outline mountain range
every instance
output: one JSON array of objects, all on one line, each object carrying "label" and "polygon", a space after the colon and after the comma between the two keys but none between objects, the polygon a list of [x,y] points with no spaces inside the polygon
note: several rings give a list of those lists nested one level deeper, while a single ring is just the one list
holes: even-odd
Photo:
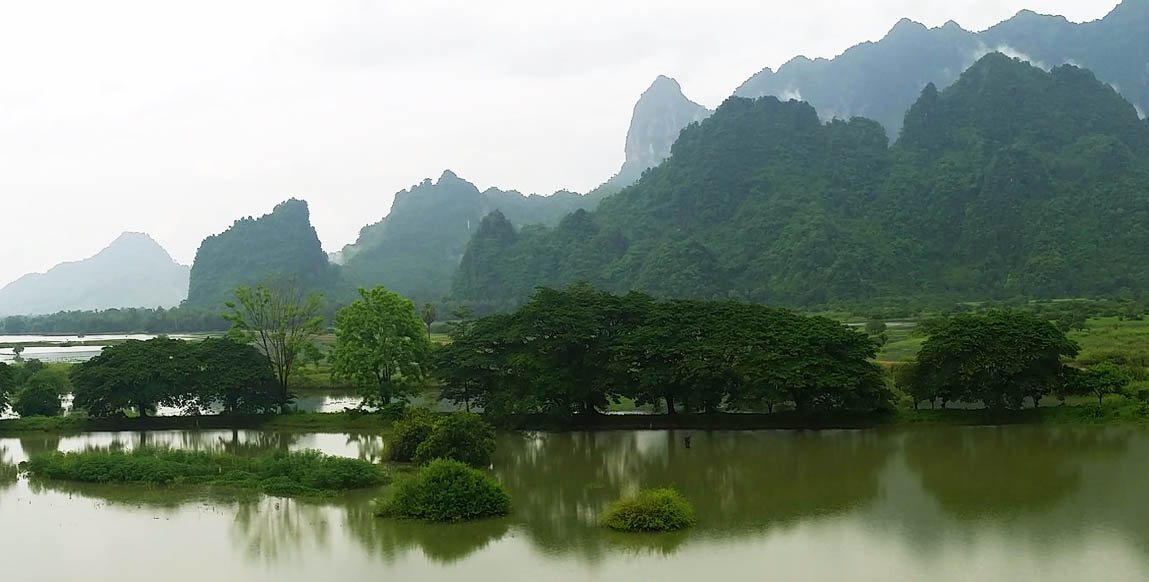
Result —
[{"label": "mountain range", "polygon": [[943,91],[929,83],[905,117],[900,139],[891,149],[882,125],[862,117],[823,123],[812,105],[794,100],[730,98],[709,119],[683,130],[668,160],[644,174],[638,183],[603,201],[594,212],[577,211],[552,228],[513,228],[500,213],[486,217],[471,242],[455,278],[451,294],[458,300],[499,311],[522,303],[537,285],[558,287],[583,280],[613,292],[637,290],[664,297],[735,298],[775,305],[810,306],[893,297],[978,298],[1099,296],[1149,290],[1149,123],[1141,120],[1134,106],[1087,70],[1067,64],[1047,72],[997,52],[983,57]]},{"label": "mountain range", "polygon": [[1027,10],[982,32],[968,32],[952,21],[933,29],[904,18],[881,41],[858,44],[834,59],[795,57],[775,71],[767,67],[744,82],[733,94],[751,98],[772,95],[782,99],[797,99],[812,104],[824,120],[860,116],[879,121],[893,139],[899,135],[904,114],[928,82],[944,89],[978,58],[992,50],[1023,58],[1044,69],[1069,63],[1090,69],[1102,80],[1114,86],[1143,113],[1149,110],[1149,0],[1125,0],[1101,20],[1077,24],[1059,16],[1042,15]]},{"label": "mountain range", "polygon": [[[625,161],[618,173],[587,194],[561,192],[542,197],[492,188],[483,191],[449,171],[396,194],[389,214],[362,229],[356,242],[329,257],[323,253],[304,201],[289,200],[261,218],[246,218],[202,243],[191,271],[187,304],[212,308],[230,296],[235,285],[256,283],[272,273],[290,274],[337,301],[351,297],[355,287],[382,284],[421,301],[452,298],[502,309],[521,301],[535,284],[559,285],[583,278],[611,290],[641,289],[663,296],[730,297],[792,305],[907,295],[962,297],[1035,296],[1136,292],[1145,285],[1137,268],[1121,273],[1120,261],[1140,260],[1144,120],[1149,91],[1149,0],[1126,0],[1101,20],[1079,24],[1027,11],[986,30],[972,33],[951,22],[935,29],[903,19],[881,40],[860,44],[831,59],[794,58],[776,71],[767,68],[747,79],[715,113],[685,97],[677,81],[660,75],[636,103],[625,143]],[[1080,221],[1058,221],[1056,212],[1075,212]],[[1122,225],[1123,231],[1110,232],[1099,224]]]},{"label": "mountain range", "polygon": [[0,315],[46,314],[69,310],[97,310],[127,307],[175,307],[186,297],[189,280],[189,267],[176,263],[162,247],[146,234],[126,232],[94,256],[80,261],[62,263],[43,273],[28,274],[0,289]]}]

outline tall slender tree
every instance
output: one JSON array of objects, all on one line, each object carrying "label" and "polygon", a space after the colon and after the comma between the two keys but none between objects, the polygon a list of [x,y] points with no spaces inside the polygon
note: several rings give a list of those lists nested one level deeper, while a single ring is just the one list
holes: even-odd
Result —
[{"label": "tall slender tree", "polygon": [[323,318],[319,314],[322,304],[321,294],[307,293],[295,278],[270,279],[254,288],[241,286],[235,289],[236,300],[227,302],[228,311],[222,317],[231,323],[229,337],[239,342],[252,344],[269,360],[278,385],[277,401],[281,412],[285,411],[291,400],[289,380],[299,356],[323,329]]},{"label": "tall slender tree", "polygon": [[428,340],[431,336],[431,325],[435,321],[437,316],[436,309],[433,303],[427,302],[422,306],[421,319],[426,324]]}]

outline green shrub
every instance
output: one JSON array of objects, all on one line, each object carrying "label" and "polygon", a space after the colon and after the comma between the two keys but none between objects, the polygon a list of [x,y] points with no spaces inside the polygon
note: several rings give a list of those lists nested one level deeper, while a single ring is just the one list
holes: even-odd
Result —
[{"label": "green shrub", "polygon": [[28,461],[27,470],[35,476],[42,478],[102,483],[181,484],[223,485],[258,490],[277,496],[322,495],[336,491],[377,486],[384,482],[378,466],[361,460],[325,455],[315,451],[279,452],[253,457],[213,452],[152,448],[145,448],[128,452],[114,451],[56,452],[34,456]]},{"label": "green shrub", "polygon": [[495,429],[475,413],[459,411],[443,418],[436,422],[429,436],[417,447],[413,460],[419,464],[425,464],[435,459],[453,459],[475,467],[484,467],[490,464],[490,460],[495,448]]},{"label": "green shrub", "polygon": [[420,408],[409,408],[404,414],[402,420],[396,421],[393,425],[393,436],[389,445],[389,458],[394,461],[409,462],[414,458],[418,446],[428,439],[435,424],[436,416],[431,410]]},{"label": "green shrub", "polygon": [[628,532],[650,532],[678,530],[693,524],[695,520],[692,505],[673,489],[661,488],[662,489],[641,490],[635,496],[622,499],[614,503],[608,510],[603,520],[604,525],[614,530]]},{"label": "green shrub", "polygon": [[437,521],[460,521],[508,514],[510,504],[509,496],[504,487],[492,477],[459,461],[447,459],[436,459],[411,477],[397,482],[388,498],[380,504],[377,514],[381,516]]}]

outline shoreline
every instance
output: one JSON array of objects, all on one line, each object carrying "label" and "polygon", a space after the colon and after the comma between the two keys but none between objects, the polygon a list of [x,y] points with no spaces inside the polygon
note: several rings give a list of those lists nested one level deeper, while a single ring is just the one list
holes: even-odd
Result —
[{"label": "shoreline", "polygon": [[[578,431],[643,430],[851,430],[917,426],[1106,425],[1143,426],[1149,424],[1149,409],[1134,403],[1108,403],[1103,406],[1085,405],[1002,411],[958,409],[936,410],[927,409],[866,413],[837,413],[818,416],[801,415],[792,411],[772,413],[709,413],[666,415],[624,414],[600,414],[563,420],[537,416],[518,417],[496,425],[506,429],[565,432]],[[218,415],[129,418],[44,417],[0,420],[0,436],[28,433],[75,433],[113,431],[201,430],[249,429],[322,433],[351,433],[380,432],[390,427],[392,420],[375,413],[338,412],[332,413],[311,412],[276,415],[223,416]]]}]

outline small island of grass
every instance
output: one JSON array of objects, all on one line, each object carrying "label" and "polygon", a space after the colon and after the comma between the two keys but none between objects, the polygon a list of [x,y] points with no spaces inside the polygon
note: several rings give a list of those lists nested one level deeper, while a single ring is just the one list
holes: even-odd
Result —
[{"label": "small island of grass", "polygon": [[504,487],[492,477],[459,461],[447,459],[436,459],[410,477],[397,482],[389,496],[380,503],[377,514],[382,517],[390,517],[442,522],[454,522],[505,515],[510,511],[510,498]]},{"label": "small island of grass", "polygon": [[244,456],[220,452],[196,451],[156,448],[145,448],[127,452],[113,451],[56,452],[32,457],[22,468],[37,478],[97,483],[219,486],[251,490],[282,497],[329,495],[339,491],[380,486],[384,481],[380,467],[367,461],[326,455],[316,451],[278,452],[255,456]]},{"label": "small island of grass", "polygon": [[603,519],[603,524],[610,529],[625,532],[659,532],[679,530],[693,524],[695,520],[693,506],[675,490],[670,488],[660,488],[640,491],[632,497],[623,498],[611,505]]}]

